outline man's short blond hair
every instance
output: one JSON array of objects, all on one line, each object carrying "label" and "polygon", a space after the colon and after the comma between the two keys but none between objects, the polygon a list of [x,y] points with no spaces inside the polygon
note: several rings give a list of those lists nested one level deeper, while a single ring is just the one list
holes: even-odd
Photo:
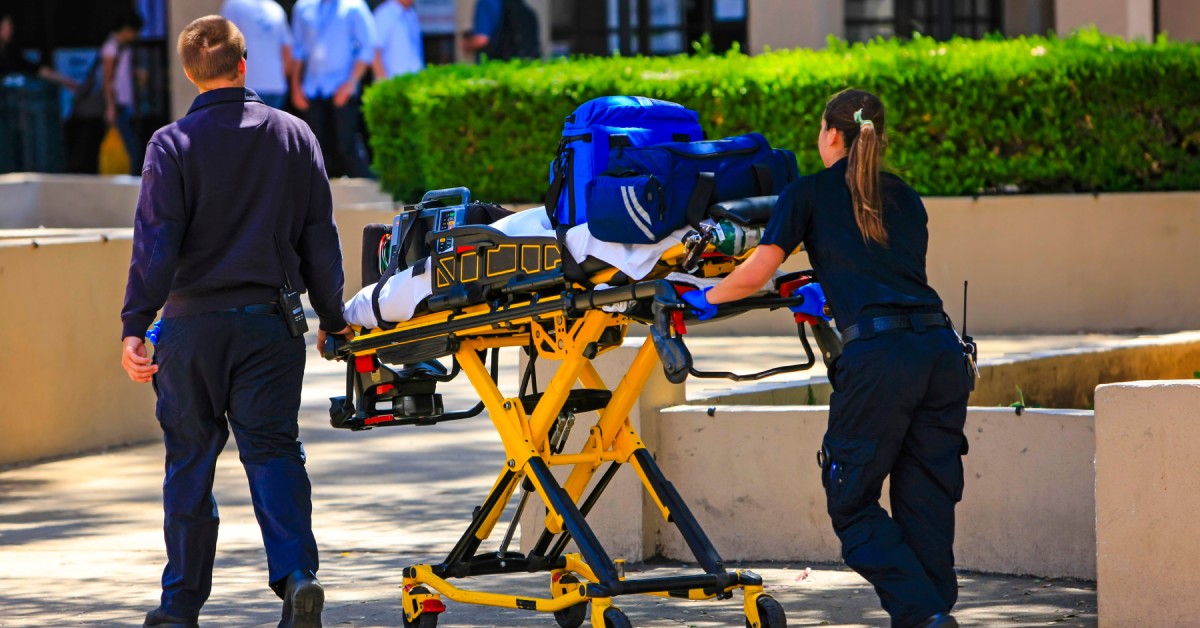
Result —
[{"label": "man's short blond hair", "polygon": [[177,47],[182,64],[190,77],[197,83],[204,83],[220,79],[236,79],[238,75],[238,65],[246,53],[245,39],[240,30],[230,21],[218,15],[211,15],[196,19],[184,28],[179,37]]}]

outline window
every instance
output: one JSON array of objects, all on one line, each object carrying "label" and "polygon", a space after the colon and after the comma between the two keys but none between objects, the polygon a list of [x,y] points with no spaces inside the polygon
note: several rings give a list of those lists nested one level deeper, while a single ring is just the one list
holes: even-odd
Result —
[{"label": "window", "polygon": [[954,36],[977,38],[1002,29],[1004,8],[1002,0],[846,0],[845,9],[846,39],[853,42],[862,42],[878,37],[910,37],[915,33],[942,39],[948,39]]},{"label": "window", "polygon": [[550,0],[551,52],[557,56],[572,54],[610,55],[615,53],[626,54],[668,55],[691,51],[691,42],[708,35],[714,51],[721,52],[746,39],[746,0]]}]

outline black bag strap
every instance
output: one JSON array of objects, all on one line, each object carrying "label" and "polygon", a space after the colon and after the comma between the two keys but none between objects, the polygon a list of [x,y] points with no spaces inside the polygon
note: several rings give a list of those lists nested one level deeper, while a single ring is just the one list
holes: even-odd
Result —
[{"label": "black bag strap", "polygon": [[708,208],[712,205],[715,194],[715,174],[711,172],[702,172],[698,174],[697,181],[687,205],[686,216],[688,224],[700,232],[700,224],[707,216]]},{"label": "black bag strap", "polygon": [[383,319],[379,302],[380,295],[383,287],[391,277],[398,272],[401,260],[405,258],[415,232],[414,226],[418,218],[417,212],[410,212],[402,218],[401,231],[398,238],[394,241],[387,267],[372,291],[371,303],[373,312],[379,329],[386,330],[392,329],[397,325]]},{"label": "black bag strap", "polygon": [[557,227],[558,223],[556,215],[559,199],[564,188],[566,180],[565,153],[565,142],[560,142],[559,148],[553,163],[553,178],[547,191],[545,201],[545,208],[551,225]]},{"label": "black bag strap", "polygon": [[592,289],[593,285],[579,263],[573,256],[568,248],[566,239],[567,233],[571,227],[567,225],[558,225],[555,230],[556,238],[558,242],[560,257],[564,275],[567,280],[581,285],[588,289]]},{"label": "black bag strap", "polygon": [[769,166],[764,163],[758,163],[753,165],[753,169],[758,187],[758,196],[768,196],[776,194],[775,187],[774,176]]}]

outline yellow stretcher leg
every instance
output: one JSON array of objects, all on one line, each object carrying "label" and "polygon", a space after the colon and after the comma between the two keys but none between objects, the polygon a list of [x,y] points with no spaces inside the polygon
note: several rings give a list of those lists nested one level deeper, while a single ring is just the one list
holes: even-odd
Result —
[{"label": "yellow stretcher leg", "polygon": [[[523,330],[520,343],[514,334],[482,334],[462,340],[455,357],[482,400],[505,449],[505,462],[485,503],[443,565],[418,565],[405,569],[403,601],[406,621],[413,624],[423,615],[442,611],[440,595],[464,603],[556,613],[556,619],[576,625],[584,620],[582,605],[590,601],[593,626],[629,626],[628,619],[613,603],[613,596],[636,593],[692,599],[727,598],[738,588],[744,589],[746,618],[755,628],[776,628],[778,624],[767,620],[778,605],[762,592],[761,578],[749,572],[729,572],[672,485],[664,478],[628,417],[659,360],[653,343],[648,337],[591,429],[588,440],[577,454],[553,454],[548,437],[577,381],[590,390],[607,388],[591,361],[604,330],[625,324],[621,316],[591,309],[569,326],[561,314],[554,317],[554,332]],[[613,464],[605,474],[600,490],[619,464],[631,464],[665,519],[677,525],[706,573],[701,575],[625,580],[587,525],[580,500],[599,467],[606,462]],[[528,338],[541,347],[540,355],[562,362],[532,412],[527,414],[519,397],[504,397],[479,356],[480,351],[500,346],[518,346]],[[546,528],[530,556],[517,553],[476,554],[480,544],[491,535],[519,483],[527,478],[547,510]],[[551,571],[550,598],[469,591],[452,586],[446,578],[522,571]],[[551,466],[573,466],[565,483],[560,485],[550,472]],[[561,553],[569,537],[579,547],[579,554]],[[550,548],[552,538],[558,537],[558,545]]]}]

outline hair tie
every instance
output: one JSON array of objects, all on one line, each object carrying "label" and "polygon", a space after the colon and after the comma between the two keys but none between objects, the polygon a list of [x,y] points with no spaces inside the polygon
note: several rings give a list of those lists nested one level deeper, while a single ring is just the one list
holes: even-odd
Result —
[{"label": "hair tie", "polygon": [[873,121],[869,119],[863,119],[862,115],[864,110],[861,108],[855,112],[854,117],[854,121],[861,127],[859,128],[869,125],[873,126]]}]

